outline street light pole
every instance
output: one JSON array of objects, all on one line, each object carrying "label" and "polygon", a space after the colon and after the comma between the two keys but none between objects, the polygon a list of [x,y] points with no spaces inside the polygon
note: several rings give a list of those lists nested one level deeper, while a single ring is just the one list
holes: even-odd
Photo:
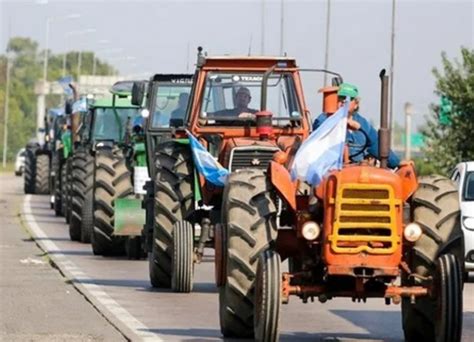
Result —
[{"label": "street light pole", "polygon": [[261,55],[264,55],[265,51],[265,9],[265,0],[261,0]]},{"label": "street light pole", "polygon": [[[329,46],[330,26],[330,14],[331,4],[330,0],[327,0],[327,4],[326,23],[326,33],[325,52],[325,56],[324,69],[328,71],[329,51]],[[324,77],[323,86],[326,86],[327,80],[327,73],[324,73]]]},{"label": "street light pole", "polygon": [[[392,0],[392,11],[391,34],[391,45],[390,68],[390,93],[389,91],[390,97],[389,101],[390,103],[390,130],[393,130],[394,115],[393,108],[393,96],[394,90],[393,86],[394,78],[394,60],[395,38],[395,15],[396,11],[395,0]],[[391,145],[393,145],[393,140],[394,136],[395,135],[391,134]]]},{"label": "street light pole", "polygon": [[6,67],[6,85],[4,105],[4,124],[3,159],[3,168],[7,167],[6,166],[6,163],[8,147],[8,130],[9,108],[9,101],[10,79],[10,73],[11,67],[9,51],[7,51],[7,57],[6,55],[7,60]]},{"label": "street light pole", "polygon": [[281,0],[281,7],[280,26],[280,56],[284,55],[283,54],[284,44],[284,0]]},{"label": "street light pole", "polygon": [[410,102],[406,102],[404,107],[405,115],[405,160],[410,160],[411,158],[411,123],[413,112],[414,114],[413,106]]}]

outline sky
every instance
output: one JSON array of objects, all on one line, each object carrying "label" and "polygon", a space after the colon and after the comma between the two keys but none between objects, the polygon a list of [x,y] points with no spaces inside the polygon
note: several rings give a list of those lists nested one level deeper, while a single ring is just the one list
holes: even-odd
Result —
[{"label": "sky", "polygon": [[[239,0],[173,0],[110,1],[44,0],[29,1],[15,0],[0,0],[0,53],[4,52],[10,36],[30,37],[40,43],[40,47],[44,49],[46,18],[51,17],[49,47],[55,54],[73,49],[95,50],[99,56],[117,67],[122,74],[142,79],[159,72],[193,72],[197,46],[202,46],[210,54],[279,55],[283,41],[283,52],[295,58],[301,68],[320,68],[324,67],[327,0]],[[415,108],[414,127],[422,125],[430,103],[439,101],[434,93],[435,81],[431,69],[441,66],[441,52],[445,51],[450,59],[460,58],[460,46],[474,48],[474,0],[396,0],[394,66],[394,121],[404,126],[404,103],[411,102]],[[381,68],[390,68],[392,0],[330,0],[329,68],[343,75],[345,81],[358,86],[361,99],[361,112],[378,127],[380,107],[380,83],[378,75]],[[305,99],[314,117],[321,111],[321,96],[317,91],[323,85],[322,77],[303,73]],[[95,32],[70,36],[70,32],[90,29]],[[281,36],[281,15],[283,2],[283,40]],[[68,19],[64,17],[79,14],[80,18]]]}]

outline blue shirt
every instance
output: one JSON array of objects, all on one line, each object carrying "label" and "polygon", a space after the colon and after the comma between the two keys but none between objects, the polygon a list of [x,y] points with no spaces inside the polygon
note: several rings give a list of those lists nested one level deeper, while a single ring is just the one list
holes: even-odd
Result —
[{"label": "blue shirt", "polygon": [[[378,139],[378,133],[370,123],[362,116],[357,112],[353,114],[352,119],[360,124],[360,130],[350,130],[348,127],[346,141],[349,148],[349,157],[351,161],[356,163],[361,161],[367,157],[372,156],[379,160]],[[399,167],[400,161],[393,151],[390,151],[388,161],[388,166],[391,168]],[[325,121],[328,116],[326,113],[323,113],[317,117],[313,123],[313,130],[315,130]]]}]

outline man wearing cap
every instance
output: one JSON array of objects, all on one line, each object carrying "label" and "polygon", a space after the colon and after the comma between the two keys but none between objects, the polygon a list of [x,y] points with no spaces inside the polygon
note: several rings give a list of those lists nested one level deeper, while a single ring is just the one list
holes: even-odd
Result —
[{"label": "man wearing cap", "polygon": [[[356,163],[360,162],[365,159],[372,157],[379,159],[378,140],[378,134],[374,127],[358,112],[359,108],[358,90],[356,86],[348,83],[343,83],[339,86],[338,93],[338,106],[341,107],[348,96],[351,101],[349,108],[348,127],[346,141],[349,148],[349,158],[351,162]],[[393,151],[389,151],[388,166],[391,168],[399,167],[400,161]],[[323,112],[313,123],[313,130],[316,130],[329,115]]]}]

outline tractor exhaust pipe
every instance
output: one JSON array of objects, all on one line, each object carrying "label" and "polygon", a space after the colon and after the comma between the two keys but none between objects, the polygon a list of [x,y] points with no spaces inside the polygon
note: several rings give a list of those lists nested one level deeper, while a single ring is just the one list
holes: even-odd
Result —
[{"label": "tractor exhaust pipe", "polygon": [[386,69],[382,69],[379,75],[381,82],[381,108],[380,127],[378,136],[379,142],[379,152],[380,164],[381,168],[388,168],[388,159],[390,151],[390,128],[388,125],[388,101],[389,81],[389,77],[386,73]]},{"label": "tractor exhaust pipe", "polygon": [[266,110],[267,100],[267,94],[268,80],[270,76],[276,68],[277,64],[273,65],[273,66],[266,70],[262,78],[261,89],[261,98],[260,111],[264,111]]}]

